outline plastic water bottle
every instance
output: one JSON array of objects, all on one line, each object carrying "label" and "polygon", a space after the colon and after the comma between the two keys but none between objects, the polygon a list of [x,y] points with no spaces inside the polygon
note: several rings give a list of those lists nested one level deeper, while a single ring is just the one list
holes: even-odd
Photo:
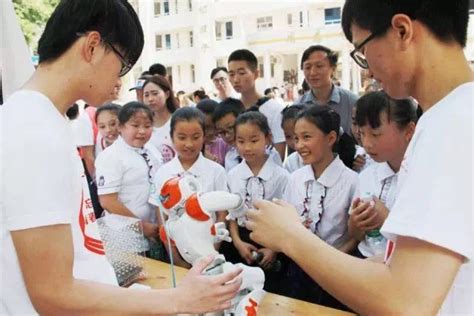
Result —
[{"label": "plastic water bottle", "polygon": [[[365,239],[368,245],[370,245],[374,250],[376,254],[383,253],[385,252],[385,246],[386,248],[385,240],[379,229],[374,229],[372,230],[367,232],[365,236]],[[373,197],[374,195],[370,192],[364,192],[361,196],[361,198],[360,198],[362,202],[369,202],[374,200]]]}]

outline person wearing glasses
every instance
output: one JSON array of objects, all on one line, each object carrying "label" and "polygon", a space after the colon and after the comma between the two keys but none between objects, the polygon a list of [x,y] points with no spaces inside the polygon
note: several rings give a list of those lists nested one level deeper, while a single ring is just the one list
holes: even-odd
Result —
[{"label": "person wearing glasses", "polygon": [[308,84],[310,88],[298,103],[304,103],[318,105],[326,105],[335,110],[341,116],[341,125],[345,133],[352,135],[351,128],[352,109],[358,97],[358,96],[350,91],[340,87],[334,83],[334,75],[337,67],[338,59],[338,54],[327,47],[320,45],[314,45],[307,48],[303,53],[301,63],[301,68],[304,74],[305,80]]},{"label": "person wearing glasses", "polygon": [[[150,244],[158,243],[158,228],[155,208],[147,202],[149,193],[154,190],[152,183],[152,178],[157,169],[162,165],[162,157],[158,150],[152,145],[148,143],[152,135],[153,129],[153,114],[150,108],[139,102],[134,101],[128,103],[121,108],[118,116],[120,136],[114,143],[102,151],[95,160],[97,189],[100,204],[107,213],[139,218],[142,222],[143,232],[148,239],[139,251],[150,251]],[[158,257],[155,259],[164,259]]]},{"label": "person wearing glasses", "polygon": [[0,315],[17,315],[128,314],[152,314],[201,313],[228,308],[241,283],[238,270],[216,276],[205,276],[200,273],[214,258],[207,258],[192,269],[176,288],[146,290],[118,288],[114,272],[107,260],[90,200],[84,169],[79,158],[65,114],[74,102],[81,99],[89,104],[100,105],[110,99],[110,95],[119,77],[125,75],[138,60],[144,46],[144,35],[138,18],[132,6],[126,0],[61,0],[47,23],[38,45],[39,64],[35,72],[19,91],[14,92],[0,109],[0,117],[3,135],[11,135],[1,139],[1,193],[1,276]]},{"label": "person wearing glasses", "polygon": [[[343,9],[342,24],[346,38],[356,46],[352,54],[355,61],[380,83],[387,94],[396,99],[412,97],[418,101],[423,111],[400,167],[398,179],[399,190],[394,204],[380,231],[389,240],[383,263],[360,259],[339,252],[325,244],[321,239],[302,228],[294,208],[284,202],[273,203],[264,201],[256,203],[257,210],[249,211],[247,227],[252,230],[251,238],[275,251],[282,251],[296,262],[326,290],[360,314],[385,315],[473,315],[473,237],[472,162],[474,89],[473,76],[463,50],[466,44],[469,15],[469,0],[461,0],[453,2],[426,0],[391,1],[347,0]],[[286,243],[280,243],[283,235]]]},{"label": "person wearing glasses", "polygon": [[214,99],[218,102],[221,102],[228,98],[240,99],[240,95],[234,90],[229,80],[228,71],[226,67],[216,67],[211,72],[210,77],[217,91],[217,97]]},{"label": "person wearing glasses", "polygon": [[[295,148],[302,159],[304,166],[291,173],[283,199],[294,206],[303,226],[323,241],[344,253],[350,253],[355,247],[357,242],[349,236],[347,222],[352,200],[358,191],[359,182],[357,173],[345,166],[338,154],[340,148],[344,148],[345,138],[341,138],[340,117],[335,111],[326,106],[311,106],[297,112],[294,130]],[[322,290],[302,269],[297,262],[291,261],[288,270],[288,282],[289,295],[295,298],[340,309],[346,308]]]}]

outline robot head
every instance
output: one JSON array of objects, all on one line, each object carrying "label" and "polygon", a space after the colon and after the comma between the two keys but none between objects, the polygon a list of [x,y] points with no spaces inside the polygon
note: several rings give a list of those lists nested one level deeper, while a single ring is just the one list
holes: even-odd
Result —
[{"label": "robot head", "polygon": [[199,191],[200,185],[194,177],[190,176],[185,176],[183,177],[175,177],[168,180],[164,183],[161,189],[160,194],[160,199],[164,208],[167,210],[170,210],[178,206],[183,206],[185,202],[189,197],[193,193]]}]

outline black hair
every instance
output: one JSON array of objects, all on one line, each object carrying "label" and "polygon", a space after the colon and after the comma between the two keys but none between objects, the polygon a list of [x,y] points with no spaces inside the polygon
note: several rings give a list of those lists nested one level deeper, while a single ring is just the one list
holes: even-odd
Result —
[{"label": "black hair", "polygon": [[96,31],[100,33],[103,40],[110,44],[117,47],[130,64],[134,65],[141,54],[144,44],[144,34],[138,17],[132,6],[125,0],[62,0],[55,9],[48,21],[38,44],[39,63],[54,60],[66,52],[79,37],[81,33],[85,33],[89,31]]},{"label": "black hair", "polygon": [[108,103],[106,104],[101,106],[97,108],[95,115],[95,121],[97,124],[97,120],[100,113],[107,111],[114,113],[118,118],[121,107],[120,105],[113,103]]},{"label": "black hair", "polygon": [[178,96],[184,94],[186,94],[186,92],[182,90],[180,90],[175,94]]},{"label": "black hair", "polygon": [[271,131],[269,126],[268,121],[265,115],[257,111],[251,111],[243,113],[242,113],[236,118],[235,125],[235,131],[239,125],[242,125],[247,123],[252,124],[258,127],[259,129],[266,137],[270,135]]},{"label": "black hair", "polygon": [[228,71],[226,67],[217,67],[213,69],[212,70],[210,76],[211,79],[213,79],[213,78],[218,72],[223,71],[226,73],[228,73]]},{"label": "black hair", "polygon": [[148,71],[150,75],[159,75],[165,77],[166,77],[167,73],[166,67],[163,65],[159,63],[155,63],[150,66]]},{"label": "black hair", "polygon": [[354,139],[345,132],[341,134],[340,123],[341,120],[339,114],[329,107],[316,105],[317,106],[311,106],[297,114],[297,120],[304,119],[316,126],[320,130],[327,135],[332,132],[335,132],[337,139],[333,146],[332,150],[334,153],[338,153],[341,160],[347,167],[352,168],[354,157],[356,152]]},{"label": "black hair", "polygon": [[344,5],[342,16],[342,28],[347,39],[352,42],[352,36],[351,27],[354,23],[361,28],[377,34],[382,35],[388,30],[391,24],[392,17],[397,14],[404,14],[422,23],[440,40],[444,42],[450,42],[454,40],[464,48],[466,44],[467,34],[467,28],[469,17],[469,0],[458,0],[454,1],[438,0],[401,0],[383,1],[361,0],[347,0]]},{"label": "black hair", "polygon": [[209,97],[205,92],[205,91],[198,89],[193,92],[193,97],[197,97],[202,100],[203,99],[208,99]]},{"label": "black hair", "polygon": [[170,127],[170,134],[172,138],[176,126],[178,122],[180,122],[184,121],[189,122],[195,120],[198,122],[202,129],[204,135],[205,131],[205,117],[203,113],[197,109],[193,107],[182,107],[184,108],[180,108],[174,112],[171,118]]},{"label": "black hair", "polygon": [[141,77],[149,76],[152,74],[147,70],[146,70],[142,72],[140,76]]},{"label": "black hair", "polygon": [[232,98],[227,98],[227,99],[219,103],[214,112],[213,115],[212,119],[214,123],[215,123],[225,116],[230,113],[234,115],[236,118],[240,115],[239,114],[245,111],[245,107],[241,101],[241,100],[236,99]]},{"label": "black hair", "polygon": [[335,67],[337,66],[338,58],[338,53],[325,46],[321,45],[313,45],[309,47],[303,52],[300,66],[302,70],[303,69],[303,65],[306,60],[308,60],[311,54],[317,51],[321,51],[326,53],[327,55],[328,60],[331,67]]},{"label": "black hair", "polygon": [[120,125],[123,125],[127,123],[135,114],[140,112],[144,112],[150,120],[152,123],[153,121],[153,114],[150,108],[142,103],[137,101],[133,101],[127,103],[120,109],[118,117]]},{"label": "black hair", "polygon": [[228,58],[228,64],[232,61],[245,61],[250,69],[253,71],[257,70],[258,66],[258,62],[257,58],[250,50],[244,49],[240,49],[231,53]]},{"label": "black hair", "polygon": [[264,90],[264,94],[265,96],[269,93],[273,92],[272,88],[267,88]]},{"label": "black hair", "polygon": [[79,114],[79,107],[77,103],[74,103],[65,113],[69,120],[73,120],[77,118]]},{"label": "black hair", "polygon": [[219,103],[214,100],[210,99],[204,99],[197,103],[196,108],[200,110],[203,113],[207,115],[212,115],[214,112]]},{"label": "black hair", "polygon": [[310,86],[309,85],[305,79],[304,79],[302,83],[302,90],[305,92],[307,92],[311,90]]},{"label": "black hair", "polygon": [[417,104],[411,99],[404,99],[396,100],[391,98],[383,91],[376,91],[365,94],[356,101],[356,113],[355,118],[357,125],[362,126],[368,125],[372,128],[378,128],[381,124],[381,114],[386,112],[388,121],[394,121],[400,129],[404,128],[411,122],[417,122]]},{"label": "black hair", "polygon": [[159,86],[166,94],[167,91],[169,95],[166,101],[166,106],[168,110],[170,113],[174,113],[178,107],[178,102],[175,97],[170,83],[169,82],[166,78],[160,75],[154,75],[147,78],[142,87],[142,90],[144,90],[146,85],[150,83],[150,82],[155,84]]},{"label": "black hair", "polygon": [[290,120],[296,120],[298,116],[298,114],[309,107],[309,105],[302,103],[297,103],[286,107],[281,111],[282,117],[281,125],[283,125],[285,121]]}]

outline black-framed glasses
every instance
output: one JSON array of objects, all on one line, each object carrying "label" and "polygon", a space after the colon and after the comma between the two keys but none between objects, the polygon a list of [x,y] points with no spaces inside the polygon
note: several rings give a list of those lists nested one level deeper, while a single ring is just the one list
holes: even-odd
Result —
[{"label": "black-framed glasses", "polygon": [[[130,71],[133,65],[113,46],[111,42],[107,40],[103,35],[101,39],[113,52],[114,52],[119,59],[121,63],[121,68],[119,73],[119,77],[122,77]],[[78,36],[84,36],[89,32],[79,32],[75,34]]]},{"label": "black-framed glasses", "polygon": [[364,69],[368,69],[369,67],[367,60],[364,54],[361,50],[363,47],[365,45],[371,40],[381,34],[378,31],[377,33],[373,33],[370,35],[363,41],[358,45],[355,48],[355,49],[350,52],[350,55],[353,59],[360,67]]}]

